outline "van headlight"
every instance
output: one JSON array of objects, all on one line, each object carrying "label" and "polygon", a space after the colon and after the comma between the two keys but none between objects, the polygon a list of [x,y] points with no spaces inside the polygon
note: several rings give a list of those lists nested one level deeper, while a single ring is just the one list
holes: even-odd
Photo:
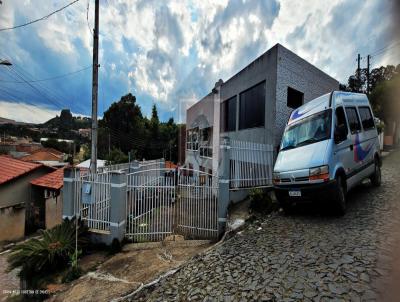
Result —
[{"label": "van headlight", "polygon": [[280,183],[280,173],[278,172],[273,172],[273,183],[278,184],[276,183]]},{"label": "van headlight", "polygon": [[309,170],[309,179],[312,180],[319,180],[328,181],[329,179],[329,167],[328,165],[324,165],[322,166],[311,168]]}]

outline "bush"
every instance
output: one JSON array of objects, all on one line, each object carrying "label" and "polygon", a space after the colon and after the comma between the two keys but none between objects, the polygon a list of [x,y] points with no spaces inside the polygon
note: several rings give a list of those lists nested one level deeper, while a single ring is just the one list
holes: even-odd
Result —
[{"label": "bush", "polygon": [[[42,238],[34,238],[15,246],[12,251],[8,259],[9,265],[9,270],[19,267],[21,267],[20,276],[27,282],[34,284],[33,280],[46,275],[46,273],[65,268],[68,264],[70,259],[70,255],[75,253],[75,220],[66,220],[61,224],[49,230],[41,231]],[[82,224],[78,224],[78,245],[82,247],[88,241],[83,236],[86,230],[83,228]]]},{"label": "bush", "polygon": [[74,280],[78,279],[82,274],[82,270],[78,267],[71,267],[71,269],[70,267],[64,276],[63,275],[62,282],[64,283],[68,283],[73,281]]},{"label": "bush", "polygon": [[263,214],[267,214],[271,212],[277,208],[277,205],[271,198],[263,189],[259,188],[256,188],[251,190],[249,195],[250,201],[250,208],[253,212],[257,212]]}]

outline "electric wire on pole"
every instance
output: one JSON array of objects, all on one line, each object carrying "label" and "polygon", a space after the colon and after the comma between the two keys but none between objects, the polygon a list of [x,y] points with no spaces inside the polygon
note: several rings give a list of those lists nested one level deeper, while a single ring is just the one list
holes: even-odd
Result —
[{"label": "electric wire on pole", "polygon": [[357,61],[357,85],[360,86],[361,86],[361,77],[360,62],[361,58],[360,54],[358,54]]},{"label": "electric wire on pole", "polygon": [[97,169],[97,134],[98,126],[97,115],[98,87],[98,50],[99,28],[99,0],[95,0],[95,27],[93,31],[93,69],[92,92],[92,118],[91,141],[91,155],[90,170],[92,174],[96,173]]},{"label": "electric wire on pole", "polygon": [[371,55],[367,55],[367,66],[366,83],[366,91],[367,95],[369,95],[370,77],[370,59]]}]

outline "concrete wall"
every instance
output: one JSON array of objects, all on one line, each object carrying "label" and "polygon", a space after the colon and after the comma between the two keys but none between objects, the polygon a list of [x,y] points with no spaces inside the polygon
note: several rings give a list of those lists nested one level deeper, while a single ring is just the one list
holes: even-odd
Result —
[{"label": "concrete wall", "polygon": [[6,207],[0,209],[0,241],[15,241],[24,237],[25,233],[25,208]]},{"label": "concrete wall", "polygon": [[8,182],[0,185],[0,207],[4,207],[23,203],[28,207],[31,200],[31,186],[30,181],[34,179],[44,175],[55,170],[45,167],[41,167],[36,169],[31,172],[24,175]]},{"label": "concrete wall", "polygon": [[[53,170],[46,167],[41,167],[31,172],[1,185],[0,186],[0,231],[0,241],[4,240],[11,241],[22,238],[25,234],[26,224],[29,225],[30,213],[31,196],[32,192],[30,181],[46,174]],[[20,205],[21,209],[12,208],[13,205]]]},{"label": "concrete wall", "polygon": [[[213,93],[210,93],[198,102],[196,103],[187,110],[186,125],[186,130],[192,129],[197,127],[200,129],[211,127],[213,127],[212,134],[214,143],[214,136],[218,136],[218,133],[215,133],[214,121],[217,113],[219,116],[219,109],[217,112],[215,109],[215,98]],[[207,169],[213,169],[213,159],[205,157],[200,156],[200,152],[195,150],[186,150],[186,158],[185,162],[193,165],[193,169],[198,170],[200,166],[204,167]]]},{"label": "concrete wall", "polygon": [[304,93],[304,103],[305,103],[315,98],[339,88],[339,82],[308,62],[289,50],[278,44],[277,47],[277,76],[276,97],[275,130],[274,145],[279,146],[283,132],[290,115],[293,110],[292,108],[287,107],[287,92],[288,86]]},{"label": "concrete wall", "polygon": [[46,199],[45,202],[45,223],[46,229],[49,229],[59,224],[61,224],[62,220],[62,193],[61,195],[59,191],[58,193],[59,195],[55,197]]},{"label": "concrete wall", "polygon": [[[272,143],[271,138],[273,137],[275,96],[276,92],[276,67],[277,47],[273,47],[246,67],[224,83],[221,88],[221,102],[222,102],[236,95],[236,131],[226,132],[220,134],[221,137],[227,136],[231,139],[235,139],[259,143]],[[239,130],[239,94],[245,90],[265,80],[266,82],[265,117],[265,126],[263,127],[254,128]]]},{"label": "concrete wall", "polygon": [[186,125],[186,130],[192,129],[197,127],[202,128],[212,127],[214,123],[214,98],[212,92],[198,102],[193,105],[187,110]]}]

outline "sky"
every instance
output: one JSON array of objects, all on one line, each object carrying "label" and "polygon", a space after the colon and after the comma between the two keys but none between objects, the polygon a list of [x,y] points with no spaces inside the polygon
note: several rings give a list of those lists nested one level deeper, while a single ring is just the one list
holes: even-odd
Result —
[{"label": "sky", "polygon": [[[177,121],[184,121],[186,109],[211,91],[218,79],[226,80],[277,43],[281,44],[343,83],[355,72],[357,53],[362,55],[361,67],[366,67],[366,54],[373,54],[371,61],[372,68],[382,65],[400,63],[400,38],[394,34],[396,23],[392,18],[394,0],[334,0],[328,1],[310,0],[306,1],[290,0],[187,0],[100,0],[99,90],[98,99],[99,117],[113,103],[129,92],[135,95],[144,115],[150,116],[152,104],[156,104],[161,121],[172,117]],[[12,61],[12,67],[0,66],[0,116],[26,122],[43,122],[59,113],[62,108],[70,108],[74,114],[91,115],[91,95],[92,33],[94,14],[94,0],[81,0],[40,22],[12,30],[0,31],[0,59]],[[0,7],[0,29],[19,25],[44,16],[68,4],[73,0],[2,0]]]}]

